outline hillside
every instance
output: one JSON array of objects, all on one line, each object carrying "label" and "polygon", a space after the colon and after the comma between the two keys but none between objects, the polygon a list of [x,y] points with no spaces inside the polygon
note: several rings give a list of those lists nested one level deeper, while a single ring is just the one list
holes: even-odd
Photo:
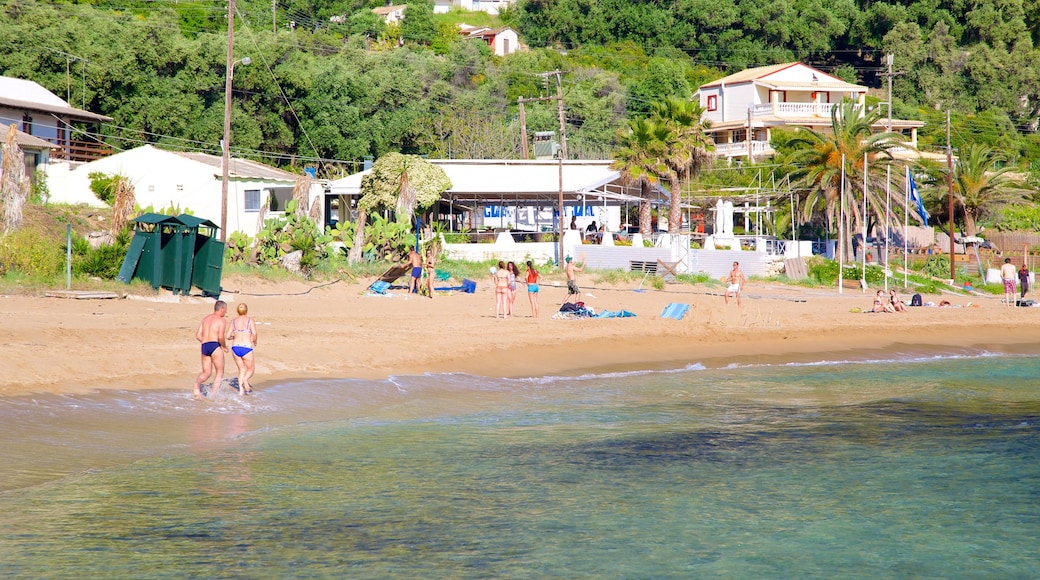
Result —
[{"label": "hillside", "polygon": [[[1040,50],[1040,10],[1033,3],[869,2],[824,3],[818,0],[755,2],[684,0],[656,4],[623,0],[523,0],[496,21],[475,14],[472,21],[513,25],[530,50],[496,58],[485,44],[461,38],[453,27],[467,15],[434,15],[431,3],[413,3],[403,24],[388,26],[371,12],[372,5],[321,0],[276,3],[242,0],[235,38],[235,58],[249,56],[253,64],[234,69],[232,145],[236,153],[284,167],[316,166],[321,174],[337,175],[354,170],[364,158],[394,151],[444,157],[516,157],[520,154],[517,98],[546,94],[544,72],[562,69],[570,156],[608,157],[626,120],[646,113],[652,103],[671,95],[688,97],[700,84],[746,67],[797,60],[880,89],[887,73],[883,56],[892,53],[896,116],[929,121],[920,137],[927,143],[946,138],[937,117],[952,109],[954,145],[977,140],[1009,151],[1013,160],[1040,160],[1035,132],[1040,104]],[[15,1],[0,10],[0,69],[4,74],[34,80],[82,108],[114,117],[99,132],[117,151],[145,143],[218,153],[222,131],[226,46],[224,2],[155,3],[136,0],[99,0],[89,3]],[[556,130],[557,118],[551,102],[527,107],[527,131]]]}]

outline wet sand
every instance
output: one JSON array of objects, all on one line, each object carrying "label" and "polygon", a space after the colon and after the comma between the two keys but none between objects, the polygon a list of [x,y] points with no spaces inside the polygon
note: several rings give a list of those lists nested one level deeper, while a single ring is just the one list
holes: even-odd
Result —
[{"label": "wet sand", "polygon": [[[998,297],[925,296],[925,301],[946,298],[961,306],[973,301],[975,308],[912,308],[905,314],[853,313],[852,308],[870,309],[871,293],[798,288],[759,282],[748,284],[743,305],[724,304],[720,289],[674,284],[661,291],[597,284],[593,274],[581,279],[586,304],[598,310],[630,310],[635,318],[558,320],[551,317],[566,295],[565,287],[544,283],[540,297],[542,317],[532,318],[525,290],[519,290],[514,318],[495,319],[493,290],[482,280],[475,294],[455,293],[430,299],[391,290],[392,297],[366,296],[367,281],[326,285],[225,278],[225,299],[233,306],[246,301],[260,329],[255,386],[299,378],[382,378],[391,375],[454,372],[506,377],[580,373],[592,369],[662,368],[696,362],[713,367],[738,362],[781,362],[864,357],[864,353],[898,349],[942,350],[976,347],[1004,352],[1038,352],[1034,328],[1040,319],[1040,308],[1005,308]],[[13,295],[0,297],[0,355],[7,369],[0,378],[0,397],[32,393],[80,393],[103,389],[190,389],[200,365],[199,346],[194,337],[200,319],[212,310],[212,298],[176,297],[164,292],[157,296],[133,296],[110,300],[80,300]],[[664,307],[674,301],[693,306],[682,321],[658,318]],[[228,354],[226,379],[237,373]]]}]

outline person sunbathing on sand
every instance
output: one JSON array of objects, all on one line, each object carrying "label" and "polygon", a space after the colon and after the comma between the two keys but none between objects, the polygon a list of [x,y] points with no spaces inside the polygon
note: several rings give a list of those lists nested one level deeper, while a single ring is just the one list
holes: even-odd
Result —
[{"label": "person sunbathing on sand", "polygon": [[907,312],[907,307],[900,298],[898,294],[894,288],[890,292],[890,304],[895,312]]},{"label": "person sunbathing on sand", "polygon": [[884,312],[895,312],[895,308],[890,303],[886,305],[884,298],[883,290],[878,290],[876,294],[872,311],[877,313]]}]

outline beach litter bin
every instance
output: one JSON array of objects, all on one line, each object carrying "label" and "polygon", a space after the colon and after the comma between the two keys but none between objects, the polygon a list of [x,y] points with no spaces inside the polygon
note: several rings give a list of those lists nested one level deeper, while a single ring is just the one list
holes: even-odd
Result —
[{"label": "beach litter bin", "polygon": [[223,261],[224,243],[215,238],[215,233],[219,228],[210,221],[185,214],[176,217],[159,214],[146,214],[134,219],[134,236],[117,278],[127,284],[134,278],[146,280],[156,289],[160,287],[170,288],[174,294],[189,294],[192,285],[199,287],[205,296],[219,296]]},{"label": "beach litter bin", "polygon": [[185,214],[180,214],[178,218],[193,234],[191,243],[193,258],[190,276],[191,285],[199,288],[205,296],[219,296],[221,289],[221,281],[225,250],[225,244],[217,238],[217,233],[220,227],[208,220]]},{"label": "beach litter bin", "polygon": [[156,289],[163,285],[164,255],[175,237],[178,226],[182,225],[176,217],[152,213],[148,213],[132,220],[134,231],[130,246],[122,264],[117,278],[127,284],[134,278],[145,280]]}]

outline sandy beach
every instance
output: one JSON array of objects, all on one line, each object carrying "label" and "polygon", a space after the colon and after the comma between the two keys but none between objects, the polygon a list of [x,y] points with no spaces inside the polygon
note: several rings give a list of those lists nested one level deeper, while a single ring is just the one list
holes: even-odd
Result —
[{"label": "sandy beach", "polygon": [[[580,278],[586,303],[597,310],[625,309],[637,314],[634,318],[555,320],[551,318],[567,290],[549,281],[541,292],[542,316],[531,318],[526,293],[521,287],[516,303],[517,316],[507,319],[494,318],[494,295],[488,280],[479,282],[476,294],[451,293],[431,299],[393,290],[388,298],[366,295],[368,280],[351,283],[266,282],[251,278],[225,277],[223,298],[232,306],[246,301],[259,326],[256,387],[281,380],[312,377],[377,378],[398,374],[461,372],[489,376],[530,376],[577,373],[590,369],[627,369],[702,364],[713,367],[731,363],[870,357],[888,351],[908,352],[978,347],[1004,352],[1038,353],[1034,327],[1040,319],[1040,308],[1006,308],[996,296],[944,296],[964,308],[912,307],[907,314],[852,313],[852,308],[870,309],[873,293],[800,288],[753,280],[746,289],[743,307],[724,303],[720,289],[671,283],[663,291],[597,283],[594,272]],[[36,393],[78,393],[104,389],[189,389],[199,368],[199,347],[193,336],[201,318],[212,311],[213,299],[197,296],[183,297],[164,292],[158,295],[88,300],[9,295],[0,297],[0,324],[4,328],[0,354],[7,370],[0,379],[0,396]],[[690,303],[691,309],[682,321],[658,317],[670,302]],[[234,364],[229,355],[227,376],[235,376]]]}]

